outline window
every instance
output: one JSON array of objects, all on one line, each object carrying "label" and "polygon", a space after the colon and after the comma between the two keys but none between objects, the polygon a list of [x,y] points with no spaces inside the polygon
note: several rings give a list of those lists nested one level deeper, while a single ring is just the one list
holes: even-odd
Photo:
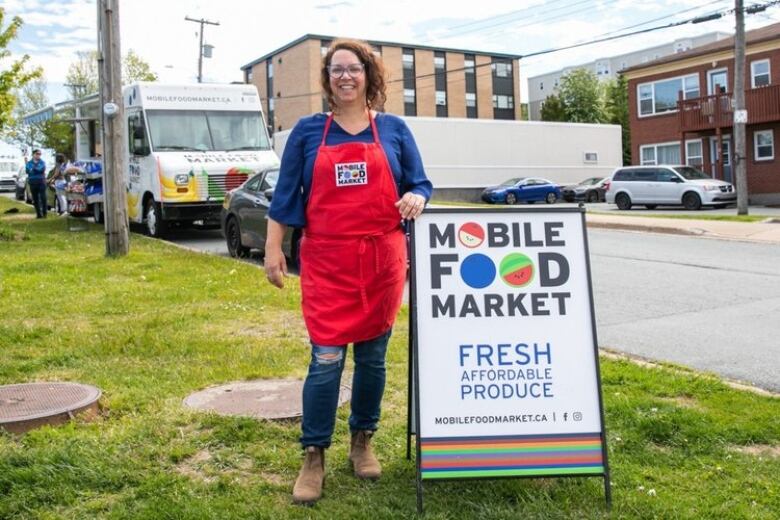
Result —
[{"label": "window", "polygon": [[404,89],[404,102],[407,103],[415,103],[415,90],[413,89]]},{"label": "window", "polygon": [[583,152],[583,162],[586,163],[593,164],[598,163],[598,153],[596,152]]},{"label": "window", "polygon": [[657,169],[656,172],[656,182],[676,182],[678,178],[677,174],[670,170],[666,169]]},{"label": "window", "polygon": [[438,55],[434,57],[434,66],[436,70],[444,70],[445,68],[445,57],[443,56],[438,56]]},{"label": "window", "polygon": [[700,96],[699,84],[699,79],[698,75],[688,75],[690,76],[680,77],[643,84],[638,85],[638,94],[639,112],[640,116],[650,115],[673,111],[677,110],[678,93],[683,90],[683,98],[688,99],[695,98]]},{"label": "window", "polygon": [[267,73],[268,79],[272,79],[274,77],[273,64],[269,59],[269,61],[267,65]]},{"label": "window", "polygon": [[466,93],[465,96],[466,107],[476,107],[476,94],[474,93]]},{"label": "window", "polygon": [[329,40],[321,40],[321,56],[325,56],[327,53],[332,42]]},{"label": "window", "polygon": [[475,72],[475,60],[474,58],[466,57],[464,61],[464,65],[465,73],[468,74],[474,74]]},{"label": "window", "polygon": [[771,83],[770,74],[770,64],[768,58],[763,60],[755,61],[751,62],[751,87],[754,88],[768,85]]},{"label": "window", "polygon": [[544,89],[544,84],[541,80],[539,83],[539,89],[542,90]]},{"label": "window", "polygon": [[496,62],[492,64],[492,68],[495,76],[500,77],[511,77],[512,73],[512,63]]},{"label": "window", "polygon": [[202,151],[269,150],[270,146],[267,136],[263,129],[260,114],[256,112],[225,111],[171,110],[148,110],[147,114],[152,143],[155,151]]},{"label": "window", "polygon": [[445,107],[447,103],[446,96],[446,91],[436,91],[435,94],[435,101],[436,105],[445,105]]},{"label": "window", "polygon": [[403,53],[402,58],[403,69],[408,70],[414,70],[414,51],[410,50],[404,49]]},{"label": "window", "polygon": [[503,95],[493,95],[493,108],[506,109],[514,109],[513,96]]},{"label": "window", "polygon": [[702,140],[693,140],[691,141],[686,141],[686,164],[692,166],[701,166],[703,163],[703,155]]},{"label": "window", "polygon": [[129,153],[133,155],[145,156],[149,154],[150,151],[144,123],[143,113],[137,112],[128,116],[128,127]]},{"label": "window", "polygon": [[641,165],[674,164],[680,164],[680,147],[678,143],[664,143],[658,144],[645,145],[640,147],[641,154]]},{"label": "window", "polygon": [[754,131],[754,157],[756,161],[770,160],[774,159],[774,149],[773,130]]},{"label": "window", "polygon": [[247,83],[252,82],[253,78],[253,73],[251,69],[250,68],[247,72],[246,81]]}]

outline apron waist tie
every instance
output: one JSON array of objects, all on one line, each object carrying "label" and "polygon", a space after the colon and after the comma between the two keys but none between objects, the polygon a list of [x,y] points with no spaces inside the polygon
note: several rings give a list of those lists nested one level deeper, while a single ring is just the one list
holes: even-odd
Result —
[{"label": "apron waist tie", "polygon": [[370,310],[369,308],[364,274],[363,259],[363,255],[365,254],[368,242],[372,242],[374,253],[374,272],[375,274],[379,273],[380,267],[379,251],[377,245],[376,238],[382,236],[382,234],[378,234],[376,235],[366,235],[361,238],[358,249],[359,277],[359,283],[361,299],[364,313],[368,314]]}]

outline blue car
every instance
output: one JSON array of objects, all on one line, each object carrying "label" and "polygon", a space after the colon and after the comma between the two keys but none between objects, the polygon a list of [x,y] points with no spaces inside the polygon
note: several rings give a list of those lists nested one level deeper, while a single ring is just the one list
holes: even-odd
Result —
[{"label": "blue car", "polygon": [[481,197],[483,201],[490,203],[498,203],[502,202],[511,205],[521,202],[533,203],[537,201],[543,201],[549,204],[555,203],[561,196],[561,191],[559,186],[551,181],[542,178],[526,177],[510,179],[499,185],[486,188],[483,192]]}]

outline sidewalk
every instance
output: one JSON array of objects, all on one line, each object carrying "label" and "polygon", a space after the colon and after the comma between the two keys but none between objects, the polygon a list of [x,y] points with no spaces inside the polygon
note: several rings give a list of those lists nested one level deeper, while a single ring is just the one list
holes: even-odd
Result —
[{"label": "sidewalk", "polygon": [[723,221],[646,217],[593,213],[586,213],[586,221],[589,228],[602,228],[687,235],[764,243],[780,244],[780,220],[776,223],[760,222],[748,223]]}]

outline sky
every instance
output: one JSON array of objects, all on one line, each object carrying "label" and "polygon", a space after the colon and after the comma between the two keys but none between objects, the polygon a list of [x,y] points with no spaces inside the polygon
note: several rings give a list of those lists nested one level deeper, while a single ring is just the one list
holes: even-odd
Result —
[{"label": "sky", "polygon": [[[185,16],[219,22],[218,26],[206,25],[203,42],[214,46],[213,58],[204,58],[203,70],[204,82],[243,81],[240,67],[308,33],[521,55],[595,39],[605,34],[657,26],[732,7],[733,0],[470,0],[285,0],[119,0],[121,46],[124,54],[131,49],[146,61],[165,83],[196,81],[200,24],[185,21]],[[19,35],[8,47],[13,56],[30,55],[30,64],[44,68],[51,103],[66,99],[65,75],[77,52],[96,49],[96,2],[92,0],[1,0],[7,17],[18,15],[25,21]],[[527,77],[712,31],[733,32],[734,16],[729,14],[721,20],[666,29],[623,39],[525,59],[520,62],[521,97],[525,100]],[[780,5],[745,19],[748,30],[780,21]],[[762,0],[745,0],[747,6]]]}]

